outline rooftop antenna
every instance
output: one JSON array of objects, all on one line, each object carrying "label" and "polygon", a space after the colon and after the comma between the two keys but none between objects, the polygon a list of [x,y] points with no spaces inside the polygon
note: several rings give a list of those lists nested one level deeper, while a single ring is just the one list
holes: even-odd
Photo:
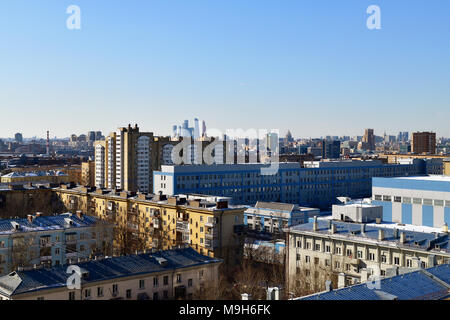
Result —
[{"label": "rooftop antenna", "polygon": [[50,156],[50,151],[49,136],[49,132],[47,129],[47,133],[46,148],[46,155],[49,156]]}]

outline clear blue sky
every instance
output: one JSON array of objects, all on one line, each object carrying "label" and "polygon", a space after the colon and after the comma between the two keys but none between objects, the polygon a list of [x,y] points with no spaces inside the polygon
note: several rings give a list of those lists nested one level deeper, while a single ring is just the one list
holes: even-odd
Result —
[{"label": "clear blue sky", "polygon": [[[228,128],[276,128],[284,134],[289,128],[295,137],[330,135],[362,135],[364,128],[375,128],[375,134],[395,134],[399,131],[434,130],[440,136],[450,136],[450,1],[362,0],[308,0],[123,0],[3,0],[0,4],[0,104],[1,116],[0,137],[10,137],[19,130],[26,136],[43,136],[48,128],[53,136],[67,136],[92,130],[113,131],[118,127],[137,122],[142,130],[169,135],[173,124],[197,117],[206,121],[208,127],[224,130]],[[66,9],[71,3],[81,7],[81,30],[67,30],[66,25]],[[372,4],[380,5],[382,30],[366,29],[366,8]]]}]

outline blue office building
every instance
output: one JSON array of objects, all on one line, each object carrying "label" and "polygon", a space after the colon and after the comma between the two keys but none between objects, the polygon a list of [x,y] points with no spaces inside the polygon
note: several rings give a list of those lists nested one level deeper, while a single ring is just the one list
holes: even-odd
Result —
[{"label": "blue office building", "polygon": [[234,204],[252,205],[258,201],[291,203],[306,207],[313,207],[325,209],[337,202],[336,197],[362,198],[371,196],[372,190],[372,177],[398,177],[423,174],[424,167],[420,159],[410,164],[385,164],[378,160],[359,161],[345,160],[337,161],[320,161],[304,162],[304,168],[298,163],[278,163],[278,168],[273,175],[264,175],[262,170],[271,165],[261,163],[202,165],[180,165],[162,166],[161,171],[154,171],[154,192],[169,195],[189,193],[232,197]]}]

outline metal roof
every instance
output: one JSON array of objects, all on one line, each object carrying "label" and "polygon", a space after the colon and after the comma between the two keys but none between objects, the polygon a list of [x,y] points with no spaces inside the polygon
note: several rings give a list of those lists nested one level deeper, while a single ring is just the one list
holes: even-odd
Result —
[{"label": "metal roof", "polygon": [[[395,233],[395,228],[376,227],[376,226],[365,224],[365,232],[361,234],[362,224],[337,221],[318,220],[318,230],[313,232],[313,222],[293,226],[289,230],[293,233],[309,232],[339,237],[345,237],[355,241],[367,241],[380,243],[385,242],[395,243],[397,246],[408,247],[412,249],[429,250],[436,250],[445,253],[450,253],[450,241],[448,233],[429,233],[406,230],[397,230],[398,235],[397,239],[394,235]],[[336,226],[336,231],[334,234],[330,234],[329,229],[329,224],[330,222]],[[384,240],[380,241],[378,239],[379,230],[384,230]],[[404,233],[406,237],[405,243],[401,243],[399,237],[401,233]],[[439,244],[439,248],[435,247]]]},{"label": "metal roof", "polygon": [[[20,232],[27,232],[51,230],[85,227],[93,226],[101,221],[93,216],[83,215],[81,219],[75,214],[67,213],[53,216],[34,216],[31,223],[27,218],[17,219],[0,219],[0,235],[5,234],[10,234]],[[20,228],[16,230],[13,224],[18,224]],[[70,219],[73,224],[68,224],[66,219]]]},{"label": "metal roof", "polygon": [[[116,279],[124,277],[160,272],[166,270],[170,270],[221,262],[220,259],[205,256],[200,254],[190,247],[143,254],[114,257],[88,261],[75,264],[86,272],[87,276],[83,279],[84,283],[88,283]],[[0,292],[8,296],[42,290],[65,287],[70,273],[66,273],[68,265],[61,265],[49,268],[20,271],[16,271],[0,278]],[[160,263],[162,257],[168,262],[162,264]]]},{"label": "metal roof", "polygon": [[[383,300],[395,298],[399,300],[437,300],[449,297],[450,281],[449,283],[450,273],[450,264],[444,264],[424,270],[418,270],[408,273],[388,278],[381,279],[379,288],[370,287],[365,283],[355,285],[340,289],[323,292],[303,297],[298,298],[298,300]],[[431,278],[429,273],[438,278]]]}]

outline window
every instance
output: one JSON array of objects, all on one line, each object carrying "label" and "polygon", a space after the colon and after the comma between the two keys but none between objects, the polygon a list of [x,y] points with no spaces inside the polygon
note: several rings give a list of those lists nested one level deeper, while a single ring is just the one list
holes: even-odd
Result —
[{"label": "window", "polygon": [[339,256],[342,252],[342,251],[341,247],[335,247],[335,254],[339,254]]},{"label": "window", "polygon": [[386,275],[386,271],[385,270],[381,270],[381,276],[385,276]]},{"label": "window", "polygon": [[351,259],[352,255],[352,250],[351,249],[347,249],[346,252],[347,257],[350,257]]},{"label": "window", "polygon": [[396,265],[400,265],[400,261],[399,257],[394,257],[394,264]]},{"label": "window", "polygon": [[325,251],[328,253],[332,252],[331,251],[331,249],[330,245],[326,245],[325,247]]},{"label": "window", "polygon": [[168,285],[168,278],[169,280],[168,276],[164,276],[163,279],[163,285]]},{"label": "window", "polygon": [[394,197],[394,202],[401,202],[401,197],[397,196]]},{"label": "window", "polygon": [[97,287],[97,297],[103,297],[103,287]]},{"label": "window", "polygon": [[181,283],[182,280],[181,275],[182,274],[177,274],[176,277],[176,281],[177,283]]},{"label": "window", "polygon": [[335,261],[335,268],[338,269],[340,268],[340,262],[339,261]]},{"label": "window", "polygon": [[423,205],[427,205],[432,206],[433,204],[433,200],[431,199],[423,199]]},{"label": "window", "polygon": [[310,261],[310,257],[309,256],[305,256],[305,262],[309,263]]},{"label": "window", "polygon": [[386,263],[387,262],[387,258],[386,255],[382,254],[384,255],[381,255],[381,261],[382,263]]},{"label": "window", "polygon": [[90,298],[91,294],[91,290],[89,289],[85,289],[85,298]]},{"label": "window", "polygon": [[411,268],[412,266],[412,260],[410,259],[406,259],[406,263],[407,267]]},{"label": "window", "polygon": [[118,285],[117,284],[113,284],[112,287],[113,294],[117,294],[118,292]]},{"label": "window", "polygon": [[380,195],[375,195],[374,199],[377,201],[381,201],[382,200],[382,196]]},{"label": "window", "polygon": [[315,251],[320,251],[320,246],[321,248],[320,244],[315,244]]},{"label": "window", "polygon": [[350,264],[346,263],[345,265],[345,269],[346,271],[350,271]]},{"label": "window", "polygon": [[126,292],[126,297],[127,299],[131,299],[132,294],[131,289],[127,289]]},{"label": "window", "polygon": [[358,258],[362,259],[363,257],[363,252],[359,250],[357,252],[357,258]]},{"label": "window", "polygon": [[422,199],[420,198],[413,198],[413,204],[422,204]]},{"label": "window", "polygon": [[145,280],[139,280],[139,289],[144,289],[145,287]]},{"label": "window", "polygon": [[403,203],[407,204],[411,204],[411,198],[409,197],[403,197]]},{"label": "window", "polygon": [[58,255],[60,254],[60,249],[58,248],[55,249],[55,254]]},{"label": "window", "polygon": [[299,261],[301,260],[301,255],[297,253],[296,256],[296,260]]},{"label": "window", "polygon": [[158,286],[158,277],[154,277],[153,280],[153,284],[154,286]]},{"label": "window", "polygon": [[375,261],[375,254],[371,252],[369,252],[368,259],[370,261]]},{"label": "window", "polygon": [[188,279],[188,287],[191,287],[193,284],[193,279]]},{"label": "window", "polygon": [[153,300],[158,300],[158,292],[154,292],[153,295]]},{"label": "window", "polygon": [[442,200],[434,200],[434,204],[435,206],[439,206],[443,207],[444,205],[444,201]]},{"label": "window", "polygon": [[69,300],[75,300],[75,292],[69,292]]},{"label": "window", "polygon": [[165,290],[163,292],[163,297],[164,299],[168,299],[168,292],[169,291]]},{"label": "window", "polygon": [[331,260],[327,259],[325,261],[325,266],[328,267],[330,266],[330,261]]},{"label": "window", "polygon": [[389,202],[393,201],[392,200],[391,196],[389,196],[383,195],[383,201]]},{"label": "window", "polygon": [[319,259],[320,258],[316,257],[314,259],[314,264],[317,265],[319,264]]}]

